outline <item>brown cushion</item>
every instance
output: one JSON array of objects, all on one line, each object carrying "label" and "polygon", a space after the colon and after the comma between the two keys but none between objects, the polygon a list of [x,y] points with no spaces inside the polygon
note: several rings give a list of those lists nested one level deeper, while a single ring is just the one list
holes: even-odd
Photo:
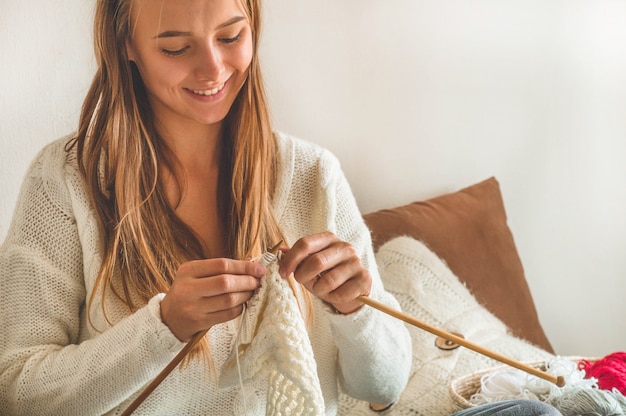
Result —
[{"label": "brown cushion", "polygon": [[423,241],[426,245],[448,264],[449,268],[465,283],[476,299],[509,327],[512,334],[528,341],[550,352],[554,352],[540,324],[511,231],[508,226],[505,210],[498,181],[494,177],[456,192],[390,209],[385,209],[364,215],[365,220],[371,230],[375,250],[392,237],[404,235]]}]

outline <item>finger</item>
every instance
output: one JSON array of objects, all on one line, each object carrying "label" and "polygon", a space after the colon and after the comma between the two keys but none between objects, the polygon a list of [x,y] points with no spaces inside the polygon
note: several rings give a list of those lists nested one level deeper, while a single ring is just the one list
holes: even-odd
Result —
[{"label": "finger", "polygon": [[291,248],[285,252],[280,261],[279,272],[282,277],[285,278],[295,271],[301,264],[304,261],[313,254],[317,253],[335,242],[340,240],[331,232],[324,232],[299,239]]},{"label": "finger", "polygon": [[210,327],[214,325],[230,321],[234,319],[242,314],[244,310],[243,306],[240,306],[233,308],[213,313],[207,316],[207,322],[202,325],[204,327]]},{"label": "finger", "polygon": [[[298,265],[294,274],[295,279],[303,284],[308,283],[313,279],[317,279],[321,275],[333,274],[328,279],[336,278],[338,279],[342,276],[350,275],[353,271],[355,272],[360,266],[360,262],[352,246],[348,243],[338,241],[321,251],[311,255]],[[334,270],[343,263],[351,268],[345,267],[339,270]]]},{"label": "finger", "polygon": [[211,297],[207,297],[202,300],[200,308],[204,314],[208,314],[217,313],[234,309],[238,309],[254,295],[254,291],[245,291],[241,292],[234,292],[226,293]]},{"label": "finger", "polygon": [[260,285],[260,279],[247,275],[221,275],[199,279],[184,279],[175,281],[170,289],[161,302],[161,316],[163,321],[179,339],[184,340],[189,338],[193,333],[225,321],[224,317],[231,319],[241,314],[242,304],[251,298],[255,291]]},{"label": "finger", "polygon": [[351,258],[335,266],[329,270],[318,274],[314,278],[311,287],[311,291],[319,296],[320,295],[325,295],[339,288],[351,279],[358,277],[362,269],[360,262],[358,259]]},{"label": "finger", "polygon": [[359,296],[369,294],[371,285],[369,275],[364,269],[363,271],[353,276],[334,289],[328,292],[324,300],[334,305],[340,305],[352,302]]},{"label": "finger", "polygon": [[182,340],[188,340],[193,334],[197,332],[231,320],[241,315],[244,310],[243,305],[239,305],[232,308],[204,313],[196,313],[193,317],[186,320],[184,325],[177,335],[178,338]]},{"label": "finger", "polygon": [[190,289],[202,298],[206,298],[218,296],[224,294],[242,292],[253,292],[261,286],[261,279],[248,275],[227,275],[223,274],[217,276],[195,279],[190,283]]},{"label": "finger", "polygon": [[249,275],[259,278],[265,276],[265,267],[261,264],[255,262],[222,258],[215,258],[211,259],[207,259],[190,261],[183,264],[178,268],[177,277],[182,277],[201,278],[223,274],[240,275]]},{"label": "finger", "polygon": [[338,287],[325,295],[322,299],[333,306],[335,310],[341,313],[346,314],[352,313],[361,308],[364,304],[356,298],[360,296],[369,296],[371,289],[371,277],[368,271],[362,268],[356,275],[354,275]]}]

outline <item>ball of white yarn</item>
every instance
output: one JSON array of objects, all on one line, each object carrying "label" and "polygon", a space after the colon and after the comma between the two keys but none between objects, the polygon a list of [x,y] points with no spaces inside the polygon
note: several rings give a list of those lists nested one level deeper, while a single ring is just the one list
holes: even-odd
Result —
[{"label": "ball of white yarn", "polygon": [[470,403],[479,404],[511,399],[529,399],[545,401],[582,389],[591,388],[597,388],[597,382],[594,378],[586,379],[584,370],[578,370],[577,363],[569,359],[558,357],[545,363],[545,372],[557,376],[563,376],[565,380],[565,386],[559,387],[548,381],[514,368],[503,368],[484,375],[481,379],[481,389],[470,398]]}]

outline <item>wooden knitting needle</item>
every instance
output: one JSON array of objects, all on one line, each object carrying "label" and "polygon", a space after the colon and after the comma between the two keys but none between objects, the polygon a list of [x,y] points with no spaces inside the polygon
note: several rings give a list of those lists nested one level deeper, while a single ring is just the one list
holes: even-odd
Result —
[{"label": "wooden knitting needle", "polygon": [[[189,353],[207,333],[209,329],[205,329],[195,334],[187,343],[183,348],[168,364],[129,406],[122,414],[121,416],[130,416],[156,388],[178,365]],[[276,254],[283,242],[282,238],[278,243],[269,250],[269,253]]]},{"label": "wooden knitting needle", "polygon": [[401,320],[426,331],[472,350],[486,356],[551,382],[562,388],[565,384],[565,378],[562,376],[556,376],[545,372],[533,367],[477,345],[463,338],[432,326],[417,319],[409,315],[390,307],[382,303],[365,296],[359,296],[357,299],[363,303],[391,316]]},{"label": "wooden knitting needle", "polygon": [[155,378],[129,406],[122,414],[122,416],[130,416],[156,388],[178,365],[189,353],[196,344],[205,336],[208,331],[208,329],[199,332],[192,337],[183,348]]}]

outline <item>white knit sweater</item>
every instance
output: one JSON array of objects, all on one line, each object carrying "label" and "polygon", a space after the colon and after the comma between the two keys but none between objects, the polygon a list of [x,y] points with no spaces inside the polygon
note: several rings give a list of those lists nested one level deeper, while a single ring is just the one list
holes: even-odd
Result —
[{"label": "white knit sweater", "polygon": [[[155,296],[146,306],[131,314],[119,300],[111,298],[106,301],[107,315],[114,325],[108,325],[97,302],[90,312],[94,328],[87,320],[86,301],[95,289],[93,285],[102,260],[101,242],[95,217],[73,155],[65,154],[66,137],[49,145],[39,154],[26,175],[8,235],[0,251],[0,408],[5,415],[118,415],[184,346],[160,320],[160,295]],[[314,323],[308,329],[327,415],[336,415],[339,389],[361,400],[384,403],[398,398],[407,382],[411,357],[410,336],[402,323],[368,307],[348,316],[334,314],[316,300],[313,312]],[[330,153],[312,144],[279,135],[280,151],[279,177],[274,204],[275,213],[290,244],[305,235],[327,230],[352,243],[373,275],[372,297],[397,308],[397,301],[383,289],[370,245],[370,237],[338,162]],[[219,415],[233,414],[240,386],[218,387],[218,374],[209,374],[203,363],[194,363],[182,370],[174,370],[134,414]],[[215,373],[228,359],[236,328],[231,322],[212,327],[209,333]],[[252,386],[263,403],[266,386],[257,383]]]}]

